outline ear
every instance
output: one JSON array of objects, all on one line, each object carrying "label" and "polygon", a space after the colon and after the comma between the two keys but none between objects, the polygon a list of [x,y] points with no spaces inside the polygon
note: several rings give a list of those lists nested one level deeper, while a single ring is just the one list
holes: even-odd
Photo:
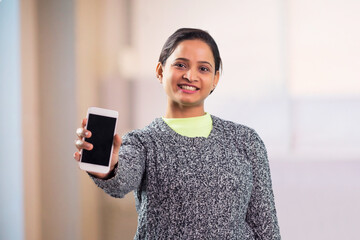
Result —
[{"label": "ear", "polygon": [[162,62],[158,62],[157,66],[156,67],[156,75],[160,83],[162,84],[163,76],[163,67],[161,63]]},{"label": "ear", "polygon": [[220,75],[219,71],[217,71],[215,75],[213,83],[213,87],[212,91],[215,89],[219,81]]}]

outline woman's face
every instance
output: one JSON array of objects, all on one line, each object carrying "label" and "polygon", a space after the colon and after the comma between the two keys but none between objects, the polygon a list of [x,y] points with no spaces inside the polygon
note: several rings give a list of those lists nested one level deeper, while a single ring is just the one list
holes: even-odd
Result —
[{"label": "woman's face", "polygon": [[160,63],[158,63],[157,70],[157,75],[165,90],[170,104],[174,104],[181,107],[188,106],[203,106],[206,98],[215,87],[217,85],[219,78],[219,72],[215,70],[215,64],[213,55],[210,47],[204,42],[200,40],[186,40],[179,43],[172,54],[168,58],[164,66]]}]

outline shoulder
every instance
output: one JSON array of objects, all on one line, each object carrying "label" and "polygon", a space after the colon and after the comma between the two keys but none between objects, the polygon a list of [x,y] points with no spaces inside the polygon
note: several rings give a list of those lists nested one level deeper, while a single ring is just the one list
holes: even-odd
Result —
[{"label": "shoulder", "polygon": [[240,143],[247,145],[248,147],[254,144],[263,144],[262,140],[256,131],[256,130],[250,127],[243,124],[237,123],[233,121],[223,119],[216,116],[211,115],[213,120],[213,126],[219,130],[224,134],[230,136],[235,139]]},{"label": "shoulder", "polygon": [[146,126],[142,128],[132,130],[127,133],[123,136],[123,141],[132,141],[147,142],[157,134],[155,134],[159,129],[159,124],[161,120],[160,118],[155,118],[151,123]]},{"label": "shoulder", "polygon": [[248,137],[256,133],[254,129],[245,125],[228,120],[223,119],[213,115],[211,115],[213,122],[213,126],[216,127],[229,134],[239,135],[239,134],[244,137]]}]

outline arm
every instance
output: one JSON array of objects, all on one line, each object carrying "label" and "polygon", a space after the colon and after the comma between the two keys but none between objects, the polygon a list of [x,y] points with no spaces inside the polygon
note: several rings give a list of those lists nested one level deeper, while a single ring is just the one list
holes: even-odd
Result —
[{"label": "arm", "polygon": [[247,154],[251,161],[253,170],[253,188],[247,212],[246,221],[252,229],[257,239],[268,239],[277,240],[281,239],[276,212],[269,165],[265,146],[263,142],[254,130],[250,136],[250,140],[247,145]]},{"label": "arm", "polygon": [[122,144],[119,151],[119,160],[113,171],[112,175],[107,179],[101,179],[96,177],[89,174],[94,181],[96,185],[103,189],[106,193],[114,197],[122,198],[131,191],[136,189],[140,186],[145,168],[146,149],[142,144],[134,132],[131,132],[124,136]]}]

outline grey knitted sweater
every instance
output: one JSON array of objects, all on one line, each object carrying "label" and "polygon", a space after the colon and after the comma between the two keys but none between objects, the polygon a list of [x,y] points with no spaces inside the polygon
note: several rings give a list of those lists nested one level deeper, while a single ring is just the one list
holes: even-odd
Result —
[{"label": "grey knitted sweater", "polygon": [[241,240],[260,239],[280,239],[269,167],[265,146],[255,131],[245,126],[211,116],[213,121],[213,128],[208,138],[200,137],[191,138],[179,135],[174,131],[160,118],[155,119],[150,125],[140,130],[135,130],[125,135],[119,153],[119,160],[113,177],[107,180],[93,178],[96,184],[113,197],[122,197],[129,192],[134,190],[138,215],[138,226],[135,239],[237,239]]}]

